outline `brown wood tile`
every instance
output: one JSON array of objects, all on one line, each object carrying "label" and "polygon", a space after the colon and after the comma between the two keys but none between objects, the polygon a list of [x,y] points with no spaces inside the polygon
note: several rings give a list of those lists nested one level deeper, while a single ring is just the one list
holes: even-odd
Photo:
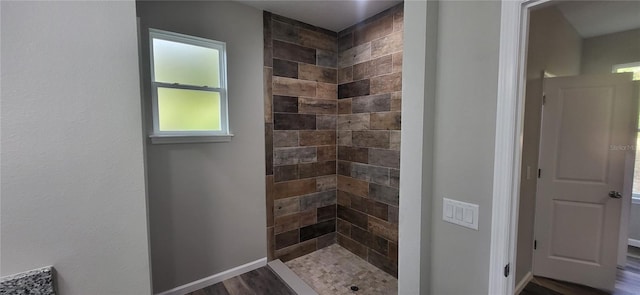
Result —
[{"label": "brown wood tile", "polygon": [[273,40],[273,56],[274,58],[292,61],[310,64],[315,64],[316,60],[316,50],[312,48],[297,45],[276,40]]},{"label": "brown wood tile", "polygon": [[317,221],[319,222],[324,221],[330,219],[335,219],[337,215],[337,209],[336,204],[326,206],[317,208]]},{"label": "brown wood tile", "polygon": [[348,99],[342,99],[338,101],[338,114],[350,114],[352,113],[351,110],[352,99],[350,98]]},{"label": "brown wood tile", "polygon": [[335,232],[336,228],[336,219],[331,219],[325,221],[319,222],[316,224],[300,228],[300,238],[299,236],[300,241],[304,241],[316,238],[332,232]]},{"label": "brown wood tile", "polygon": [[[297,75],[300,79],[305,80],[328,83],[337,83],[337,70],[334,68],[320,67],[315,65],[303,64],[299,64],[298,71]],[[274,75],[275,73],[275,63],[274,65]]]},{"label": "brown wood tile", "polygon": [[295,244],[299,243],[299,233],[300,233],[298,229],[295,229],[290,231],[278,234],[275,235],[275,249],[278,250]]},{"label": "brown wood tile", "polygon": [[337,39],[334,34],[334,36],[330,36],[326,34],[311,30],[304,29],[300,29],[298,32],[299,41],[301,45],[312,48],[333,51],[337,51]]},{"label": "brown wood tile", "polygon": [[352,163],[351,168],[351,177],[369,182],[385,185],[389,185],[390,181],[390,169],[385,167],[381,167],[368,165],[357,163]]},{"label": "brown wood tile", "polygon": [[391,131],[390,134],[390,149],[393,150],[399,151],[401,146],[401,131]]},{"label": "brown wood tile", "polygon": [[338,175],[337,180],[338,178],[338,189],[347,192],[351,193],[358,196],[366,197],[369,192],[369,186],[367,182],[349,177]]},{"label": "brown wood tile", "polygon": [[388,257],[392,260],[397,263],[398,259],[398,245],[394,243],[389,243],[389,250]]},{"label": "brown wood tile", "polygon": [[273,94],[278,95],[298,97],[302,96],[307,97],[315,97],[317,84],[316,82],[283,77],[273,77]]},{"label": "brown wood tile", "polygon": [[344,206],[338,205],[337,208],[337,214],[338,218],[342,219],[350,223],[360,227],[364,229],[368,229],[368,216],[365,214]]},{"label": "brown wood tile", "polygon": [[347,130],[368,130],[370,126],[370,113],[358,113],[360,114],[338,115],[338,121],[337,119],[338,130],[342,131]]},{"label": "brown wood tile", "polygon": [[299,138],[299,131],[295,130],[274,130],[273,133],[273,147],[297,147]]},{"label": "brown wood tile", "polygon": [[338,99],[342,99],[346,98],[362,96],[369,95],[370,93],[370,79],[364,79],[366,80],[361,80],[348,83],[339,85],[338,88]]},{"label": "brown wood tile", "polygon": [[274,183],[274,199],[281,199],[290,197],[295,196],[299,196],[308,194],[316,192],[316,179],[303,179],[297,180],[284,182]]},{"label": "brown wood tile", "polygon": [[389,223],[398,224],[399,222],[399,208],[397,207],[392,206],[388,206],[388,216],[387,221],[391,222]]},{"label": "brown wood tile", "polygon": [[274,173],[273,177],[275,182],[280,182],[294,180],[299,179],[298,166],[299,165],[286,165],[284,166],[275,166],[274,169]]},{"label": "brown wood tile", "polygon": [[388,210],[390,206],[386,204],[382,203],[372,200],[371,200],[367,203],[368,207],[367,210],[368,214],[386,221],[388,220]]},{"label": "brown wood tile", "polygon": [[353,80],[353,68],[354,67],[351,66],[347,67],[338,69],[337,75],[338,83],[343,84],[354,81]]},{"label": "brown wood tile", "polygon": [[372,95],[368,96],[356,97],[352,99],[352,113],[358,113],[381,112],[390,111],[390,94],[380,94],[378,95]]},{"label": "brown wood tile", "polygon": [[298,112],[305,114],[336,114],[337,110],[337,102],[334,100],[318,99],[301,97],[299,100]]},{"label": "brown wood tile", "polygon": [[335,160],[337,159],[337,149],[335,145],[328,145],[326,146],[318,146],[317,149],[317,161],[319,162]]},{"label": "brown wood tile", "polygon": [[316,128],[319,130],[331,130],[335,131],[337,128],[337,115],[322,115],[320,114],[316,116]]},{"label": "brown wood tile", "polygon": [[349,196],[350,200],[350,208],[361,212],[367,214],[369,205],[367,204],[370,202],[367,198],[354,195],[350,193],[341,191],[340,192],[345,194],[345,195]]},{"label": "brown wood tile", "polygon": [[401,111],[402,105],[402,101],[398,99],[392,99],[390,105],[390,111]]},{"label": "brown wood tile", "polygon": [[394,73],[386,75],[374,77],[369,80],[371,80],[370,84],[370,94],[379,94],[395,92],[402,90],[402,72],[397,72],[399,73]]},{"label": "brown wood tile", "polygon": [[267,228],[267,255],[268,261],[271,261],[275,259],[275,237],[274,228],[273,226]]},{"label": "brown wood tile", "polygon": [[320,192],[307,195],[301,197],[300,202],[300,208],[302,211],[326,206],[336,204],[336,191],[326,191],[324,192]]},{"label": "brown wood tile", "polygon": [[351,252],[362,258],[366,260],[367,258],[367,247],[341,234],[337,234],[337,241],[339,245],[345,248]]},{"label": "brown wood tile", "polygon": [[[373,165],[399,169],[400,161],[400,156],[399,151],[386,150],[382,149],[372,149],[374,148],[368,150],[368,160],[369,164]],[[340,156],[340,152],[338,155]]]},{"label": "brown wood tile", "polygon": [[337,86],[338,85],[329,83],[317,82],[317,89],[315,98],[320,99],[336,100],[337,98]]},{"label": "brown wood tile", "polygon": [[341,146],[352,146],[352,131],[348,130],[344,131],[339,131],[337,132],[338,136],[337,140],[337,144]]},{"label": "brown wood tile", "polygon": [[338,50],[340,51],[344,51],[349,49],[353,47],[353,33],[349,33],[339,37],[337,41],[338,43]]},{"label": "brown wood tile", "polygon": [[358,147],[365,147],[378,148],[389,149],[389,131],[381,131],[377,130],[375,131],[369,130],[364,131],[352,131],[352,140],[353,146]]},{"label": "brown wood tile", "polygon": [[266,184],[266,195],[267,227],[273,226],[274,224],[274,199],[273,190],[274,180],[274,176],[270,175],[268,175],[265,180]]},{"label": "brown wood tile", "polygon": [[336,161],[328,161],[324,162],[320,162],[305,164],[300,164],[299,167],[300,178],[305,178],[332,175],[336,174]]},{"label": "brown wood tile", "polygon": [[394,32],[399,31],[403,31],[403,22],[404,24],[403,15],[404,9],[401,7],[397,9],[396,10],[393,15],[394,17],[394,23],[393,28]]},{"label": "brown wood tile", "polygon": [[302,227],[310,225],[317,223],[317,213],[315,208],[310,209],[299,212],[299,223],[300,227]]},{"label": "brown wood tile", "polygon": [[[344,161],[349,161],[354,162],[365,163],[365,164],[369,162],[369,157],[368,159],[370,153],[369,149],[365,148],[352,147],[344,146],[338,146],[338,159]],[[350,166],[348,172],[350,176],[351,171]]]},{"label": "brown wood tile", "polygon": [[263,70],[263,87],[264,109],[265,123],[273,123],[272,108],[272,68],[264,67]]},{"label": "brown wood tile", "polygon": [[352,194],[342,191],[338,190],[337,193],[337,204],[345,207],[350,208],[351,206],[351,198]]},{"label": "brown wood tile", "polygon": [[317,149],[314,147],[296,147],[292,148],[276,148],[274,151],[274,165],[277,166],[286,165],[290,165],[302,163],[309,163],[317,161]]},{"label": "brown wood tile", "polygon": [[272,15],[272,16],[274,20],[290,24],[297,28],[305,29],[325,34],[333,38],[337,38],[337,33],[323,28],[318,27],[302,22],[289,18],[275,14]]},{"label": "brown wood tile", "polygon": [[353,66],[353,79],[356,80],[366,79],[377,76],[388,74],[392,72],[392,55],[387,55],[379,58],[357,64]]},{"label": "brown wood tile", "polygon": [[300,228],[300,213],[296,213],[277,217],[275,220],[274,231],[275,234],[279,234],[284,232],[288,232]]},{"label": "brown wood tile", "polygon": [[312,239],[295,245],[275,251],[275,256],[285,262],[296,258],[310,253],[316,250],[316,240]]},{"label": "brown wood tile", "polygon": [[280,199],[274,200],[274,217],[276,218],[280,216],[291,214],[299,212],[300,201],[299,197],[290,197],[292,198]]},{"label": "brown wood tile", "polygon": [[273,173],[273,149],[274,145],[273,144],[273,124],[267,123],[265,125],[265,159],[266,167],[265,165],[266,171],[266,175],[272,175]]},{"label": "brown wood tile", "polygon": [[354,44],[359,45],[382,37],[388,35],[393,32],[393,14],[388,14],[362,27],[357,29],[353,32],[354,36]]},{"label": "brown wood tile", "polygon": [[402,52],[397,52],[392,55],[392,71],[393,73],[402,72],[402,68],[403,54]]},{"label": "brown wood tile", "polygon": [[352,162],[346,161],[338,161],[337,173],[338,175],[349,176],[351,175],[351,170],[352,170],[351,166]]},{"label": "brown wood tile", "polygon": [[275,95],[274,97],[273,95],[273,112],[294,113],[298,113],[298,98],[296,97],[284,96]]},{"label": "brown wood tile", "polygon": [[370,199],[394,206],[399,206],[399,190],[396,188],[386,186],[373,183],[369,183],[369,194],[368,196]]},{"label": "brown wood tile", "polygon": [[293,78],[297,79],[298,77],[298,63],[296,62],[289,61],[278,59],[274,59],[273,62],[273,75],[276,76]]},{"label": "brown wood tile", "polygon": [[316,130],[316,116],[312,114],[297,114],[279,113],[275,113],[274,116],[274,130]]},{"label": "brown wood tile", "polygon": [[351,226],[351,233],[350,238],[355,241],[359,243],[364,245],[368,245],[370,243],[371,235],[368,231],[364,230],[359,227],[355,226]]},{"label": "brown wood tile", "polygon": [[380,254],[375,251],[369,251],[368,260],[370,263],[388,273],[393,276],[397,278],[398,276],[398,267],[396,262],[388,258],[386,255]]},{"label": "brown wood tile", "polygon": [[300,146],[308,146],[329,145],[336,145],[336,131],[328,131],[324,130],[322,131],[300,131],[299,142]]},{"label": "brown wood tile", "polygon": [[398,31],[400,32],[395,32],[389,35],[371,42],[371,56],[373,58],[397,52],[402,51],[403,41],[403,31]]},{"label": "brown wood tile", "polygon": [[338,67],[341,68],[354,65],[354,64],[366,61],[371,59],[371,43],[366,43],[359,45],[346,50],[342,51],[338,53]]},{"label": "brown wood tile", "polygon": [[317,249],[321,249],[325,247],[329,246],[336,243],[336,233],[334,232],[327,234],[317,238]]},{"label": "brown wood tile", "polygon": [[346,236],[350,236],[351,234],[351,223],[348,222],[344,220],[338,218],[337,221],[337,232]]},{"label": "brown wood tile", "polygon": [[272,67],[273,54],[272,49],[272,24],[271,13],[264,11],[263,14],[263,58],[265,67]]},{"label": "brown wood tile", "polygon": [[374,217],[368,217],[368,230],[372,233],[387,239],[393,242],[398,243],[398,226],[394,224],[385,221]]},{"label": "brown wood tile", "polygon": [[337,188],[337,179],[335,175],[328,175],[330,176],[326,176],[318,177],[316,180],[316,190],[319,192],[334,190]]},{"label": "brown wood tile", "polygon": [[316,64],[319,66],[333,68],[335,69],[337,66],[337,58],[338,56],[336,51],[317,49],[316,51],[317,55],[317,59]]},{"label": "brown wood tile", "polygon": [[298,43],[298,34],[294,26],[288,23],[283,22],[276,20],[272,20],[272,35],[273,39],[277,40],[284,41],[291,43]]},{"label": "brown wood tile", "polygon": [[382,112],[380,113],[372,113],[370,117],[370,129],[375,130],[400,130],[401,126],[401,112]]}]

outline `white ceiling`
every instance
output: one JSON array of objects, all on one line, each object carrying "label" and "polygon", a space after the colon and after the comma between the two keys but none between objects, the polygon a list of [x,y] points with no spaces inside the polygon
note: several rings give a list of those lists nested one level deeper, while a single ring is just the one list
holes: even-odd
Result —
[{"label": "white ceiling", "polygon": [[568,1],[558,4],[557,8],[563,13],[565,17],[574,27],[583,38],[593,37],[633,29],[640,28],[640,1],[636,0],[617,1],[611,0],[606,1]]},{"label": "white ceiling", "polygon": [[372,16],[403,1],[401,0],[326,0],[322,1],[306,0],[284,1],[260,0],[235,0],[253,7],[287,17],[333,31],[338,32]]}]

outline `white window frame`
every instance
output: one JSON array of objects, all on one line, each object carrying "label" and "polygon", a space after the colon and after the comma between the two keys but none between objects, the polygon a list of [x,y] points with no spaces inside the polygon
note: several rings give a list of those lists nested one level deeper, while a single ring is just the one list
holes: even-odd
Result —
[{"label": "white window frame", "polygon": [[[155,29],[149,29],[150,64],[153,126],[153,130],[150,136],[152,144],[181,143],[218,142],[229,142],[233,136],[229,130],[227,91],[226,43],[208,39]],[[155,82],[154,62],[153,39],[158,39],[215,49],[219,51],[219,69],[220,87],[216,88],[212,87],[159,82]],[[161,131],[159,128],[158,87],[167,88],[207,91],[220,93],[220,109],[221,131]]]}]

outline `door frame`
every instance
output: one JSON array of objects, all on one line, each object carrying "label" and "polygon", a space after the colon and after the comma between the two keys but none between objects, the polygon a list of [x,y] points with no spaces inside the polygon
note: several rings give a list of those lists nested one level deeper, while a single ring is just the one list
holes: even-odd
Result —
[{"label": "door frame", "polygon": [[[528,46],[528,35],[530,11],[544,5],[557,2],[557,0],[502,0],[501,5],[501,14],[497,97],[496,130],[494,159],[493,190],[489,275],[489,285],[488,294],[513,294],[516,284],[515,279],[519,198],[520,192],[520,171],[522,152],[522,142],[524,119],[524,107],[526,76],[526,58]],[[505,277],[507,265],[511,271]],[[621,218],[626,215],[622,213]]]}]

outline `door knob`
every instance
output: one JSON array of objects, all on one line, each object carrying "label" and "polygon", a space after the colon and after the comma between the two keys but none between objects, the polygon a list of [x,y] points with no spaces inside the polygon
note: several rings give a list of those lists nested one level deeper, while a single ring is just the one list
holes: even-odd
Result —
[{"label": "door knob", "polygon": [[622,198],[622,196],[619,192],[615,191],[610,191],[609,193],[609,197],[612,198],[618,199]]}]

